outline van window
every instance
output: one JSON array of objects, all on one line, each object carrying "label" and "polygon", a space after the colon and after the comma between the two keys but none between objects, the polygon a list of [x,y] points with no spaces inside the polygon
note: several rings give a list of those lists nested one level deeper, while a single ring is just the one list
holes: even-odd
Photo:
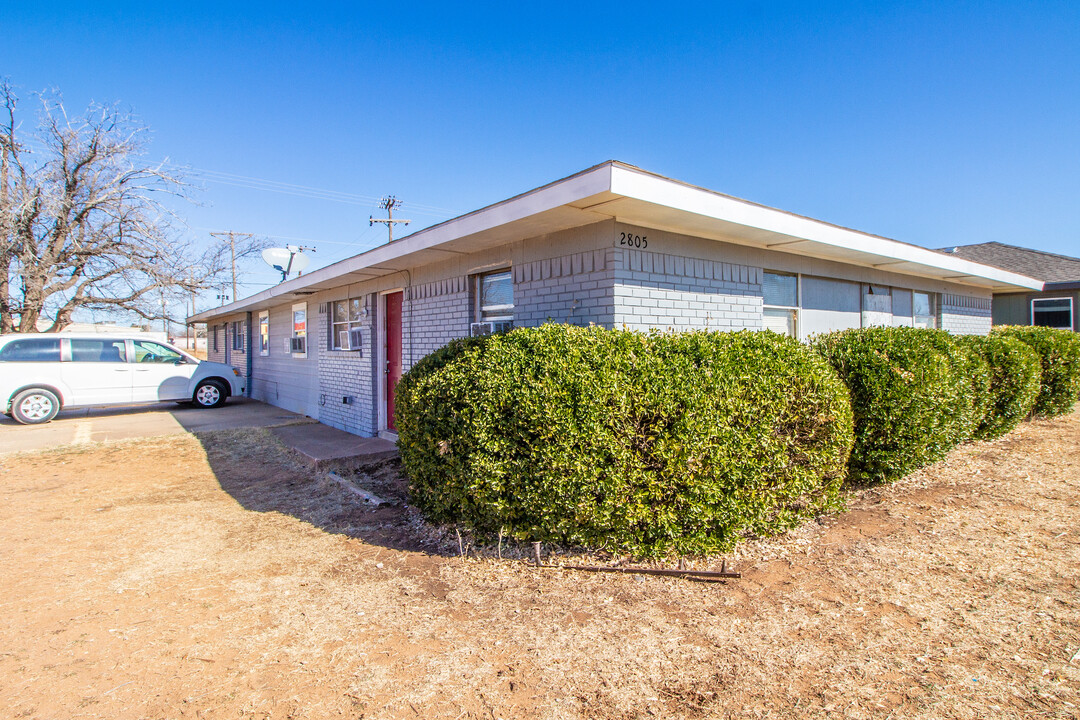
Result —
[{"label": "van window", "polygon": [[60,362],[60,338],[24,338],[13,340],[0,348],[0,361],[13,362]]},{"label": "van window", "polygon": [[141,363],[175,363],[181,360],[182,356],[177,351],[155,342],[139,340],[135,340],[134,343],[136,362]]},{"label": "van window", "polygon": [[123,340],[107,339],[87,339],[71,338],[70,343],[72,362],[108,362],[119,363],[126,362],[126,355],[125,344]]}]

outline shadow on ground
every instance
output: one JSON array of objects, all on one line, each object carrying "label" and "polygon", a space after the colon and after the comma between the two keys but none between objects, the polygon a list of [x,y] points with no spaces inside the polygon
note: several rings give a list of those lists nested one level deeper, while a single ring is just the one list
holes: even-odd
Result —
[{"label": "shadow on ground", "polygon": [[[407,484],[397,459],[388,459],[334,471],[347,485],[335,480],[325,471],[317,470],[299,454],[284,446],[265,427],[194,433],[202,444],[211,467],[222,489],[246,509],[255,512],[275,512],[294,517],[329,533],[342,534],[388,549],[446,555],[457,555],[456,537],[452,543],[437,529],[425,523],[417,511],[408,505]],[[346,486],[351,485],[386,501],[376,506]]]}]

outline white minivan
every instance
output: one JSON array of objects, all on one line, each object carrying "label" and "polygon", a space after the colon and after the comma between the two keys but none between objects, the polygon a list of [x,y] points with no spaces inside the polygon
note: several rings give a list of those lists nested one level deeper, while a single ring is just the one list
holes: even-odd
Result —
[{"label": "white minivan", "polygon": [[167,401],[191,402],[200,407],[219,407],[231,396],[244,394],[244,384],[240,371],[226,364],[202,361],[171,345],[143,337],[99,334],[0,334],[0,399],[4,413],[23,424],[45,423],[54,418],[61,408],[114,405]]}]

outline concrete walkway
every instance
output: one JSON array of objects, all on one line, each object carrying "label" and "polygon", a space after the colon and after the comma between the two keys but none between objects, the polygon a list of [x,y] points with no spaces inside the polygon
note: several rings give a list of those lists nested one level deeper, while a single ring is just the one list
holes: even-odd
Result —
[{"label": "concrete walkway", "polygon": [[376,462],[398,456],[397,446],[392,442],[381,438],[364,438],[318,423],[312,424],[292,425],[273,428],[271,432],[284,444],[302,455],[318,469],[325,469]]},{"label": "concrete walkway", "polygon": [[260,402],[243,398],[232,398],[222,408],[202,409],[173,403],[107,408],[95,408],[63,411],[52,422],[41,425],[21,425],[0,414],[0,454],[49,449],[66,445],[252,427],[268,427],[282,443],[298,452],[317,468],[364,464],[397,456],[395,443],[377,438],[362,438],[321,424],[311,418]]}]

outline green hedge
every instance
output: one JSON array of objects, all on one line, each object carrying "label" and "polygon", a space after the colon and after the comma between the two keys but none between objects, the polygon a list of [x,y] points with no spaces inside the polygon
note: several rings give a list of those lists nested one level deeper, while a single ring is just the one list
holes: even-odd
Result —
[{"label": "green hedge", "polygon": [[985,415],[972,436],[977,439],[993,439],[1010,431],[1031,413],[1040,390],[1041,369],[1039,355],[1028,345],[1014,338],[999,334],[988,336],[973,335],[958,337],[957,341],[976,351],[989,364],[991,372],[990,398]]},{"label": "green hedge", "polygon": [[661,334],[550,324],[477,340],[457,341],[421,362],[403,377],[397,389],[396,417],[402,461],[409,477],[412,502],[435,522],[460,522],[482,533],[504,532],[516,538],[587,546],[643,556],[708,553],[726,550],[745,534],[765,534],[792,526],[804,518],[837,507],[852,439],[852,417],[846,389],[819,355],[790,338],[761,332]]},{"label": "green hedge", "polygon": [[987,365],[976,353],[958,344],[945,331],[902,327],[878,327],[840,331],[818,336],[812,346],[826,358],[849,388],[854,415],[855,442],[849,465],[851,479],[863,482],[893,481],[922,466],[942,458],[956,443],[970,438],[983,419],[984,410],[989,401],[990,372]]},{"label": "green hedge", "polygon": [[1014,338],[1028,345],[1038,353],[1041,363],[1041,375],[1040,390],[1034,406],[1034,413],[1043,416],[1054,416],[1070,412],[1080,396],[1080,335],[1068,330],[1029,326],[1004,326],[994,329],[991,335]]}]

